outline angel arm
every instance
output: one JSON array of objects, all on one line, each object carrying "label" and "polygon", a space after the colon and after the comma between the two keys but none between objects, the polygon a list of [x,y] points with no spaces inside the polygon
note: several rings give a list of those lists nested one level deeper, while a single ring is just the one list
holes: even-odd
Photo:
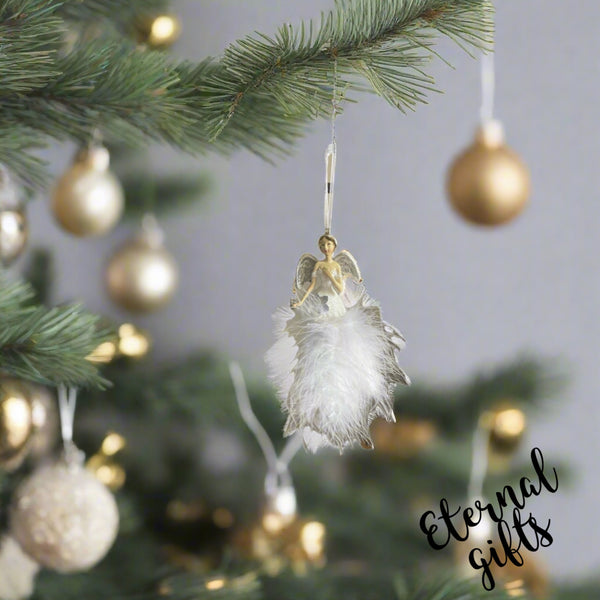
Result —
[{"label": "angel arm", "polygon": [[300,301],[293,304],[292,303],[292,308],[297,308],[302,305],[308,296],[313,290],[315,286],[316,280],[315,276],[313,275],[312,281],[303,297]]},{"label": "angel arm", "polygon": [[304,295],[299,302],[292,304],[292,308],[296,308],[302,304],[315,287],[316,283],[316,266],[318,262],[316,258],[312,255],[307,253],[301,256],[298,262],[294,284],[294,293],[300,298],[300,293],[304,292]]}]

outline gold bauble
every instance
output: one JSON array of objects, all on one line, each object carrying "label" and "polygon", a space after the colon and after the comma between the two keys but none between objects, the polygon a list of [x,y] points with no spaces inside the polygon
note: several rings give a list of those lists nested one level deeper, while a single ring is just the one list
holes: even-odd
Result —
[{"label": "gold bauble", "polygon": [[126,473],[123,467],[113,460],[103,454],[99,453],[89,458],[86,463],[86,468],[93,473],[98,480],[112,491],[118,491],[124,484],[126,480]]},{"label": "gold bauble", "polygon": [[139,41],[146,44],[149,48],[156,49],[163,49],[169,47],[178,39],[181,29],[180,21],[173,15],[155,15],[142,20],[137,27],[137,36]]},{"label": "gold bauble", "polygon": [[176,264],[171,255],[166,251],[162,245],[150,236],[143,235],[125,243],[110,259],[106,271],[106,282],[108,293],[114,302],[127,309],[134,312],[147,312],[158,309],[168,302],[176,289],[178,277]]},{"label": "gold bauble", "polygon": [[110,363],[116,357],[118,348],[116,342],[112,341],[107,341],[99,344],[86,358],[89,362],[105,364]]},{"label": "gold bauble", "polygon": [[128,323],[124,323],[119,328],[118,332],[119,336],[118,351],[121,356],[125,356],[129,358],[140,359],[146,356],[151,346],[151,342],[147,333],[140,330],[132,324]]},{"label": "gold bauble", "polygon": [[298,575],[304,575],[308,570],[309,566],[322,567],[325,563],[325,546],[326,530],[325,525],[321,522],[297,518],[281,529],[274,531],[266,530],[263,522],[249,529],[238,531],[234,541],[234,546],[246,557],[261,562],[264,571],[271,575],[275,575],[285,569],[290,568]]},{"label": "gold bauble", "polygon": [[431,443],[437,434],[437,429],[434,423],[423,419],[398,418],[394,424],[380,419],[374,422],[371,431],[377,453],[402,458],[408,458],[417,454]]},{"label": "gold bauble", "polygon": [[513,400],[505,399],[481,414],[480,425],[489,432],[488,456],[490,469],[494,471],[500,471],[508,467],[511,459],[520,445],[525,433],[527,425],[526,415]]},{"label": "gold bauble", "polygon": [[119,221],[124,207],[124,195],[121,185],[117,179],[109,170],[109,154],[107,149],[98,145],[79,151],[73,164],[58,180],[52,195],[52,209],[55,217],[64,229],[77,236],[94,236],[106,233]]},{"label": "gold bauble", "polygon": [[[497,589],[504,588],[510,597],[521,597],[526,595],[541,600],[547,598],[549,587],[547,573],[536,560],[536,557],[521,546],[519,550],[524,563],[519,567],[509,560],[501,567],[494,563],[489,566]],[[486,511],[482,513],[481,520],[478,525],[469,529],[469,535],[466,541],[453,541],[453,551],[456,567],[462,576],[470,578],[481,579],[483,571],[474,569],[469,563],[469,554],[473,548],[479,548],[484,552],[484,556],[488,559],[487,549],[491,547],[495,548],[502,561],[505,555],[498,533],[498,525],[494,522]],[[460,534],[464,536],[465,531],[464,526],[460,530]],[[480,499],[482,505],[486,506],[487,500]],[[491,546],[487,541],[492,540]],[[515,547],[515,539],[512,546]]]},{"label": "gold bauble", "polygon": [[135,359],[140,359],[146,356],[151,347],[151,340],[149,336],[146,332],[139,329],[134,325],[129,323],[123,323],[118,330],[118,336],[113,340],[102,342],[85,358],[91,362],[108,364],[117,358],[124,357]]},{"label": "gold bauble", "polygon": [[126,480],[126,473],[124,469],[116,460],[115,455],[122,451],[126,445],[126,441],[123,436],[115,432],[109,432],[105,437],[98,452],[89,458],[86,463],[86,468],[93,473],[98,480],[105,485],[112,491],[118,491],[124,484]]},{"label": "gold bauble", "polygon": [[549,577],[546,570],[531,553],[521,552],[524,559],[524,564],[518,567],[509,562],[506,566],[498,570],[499,576],[502,582],[503,587],[507,591],[509,596],[516,597],[526,596],[528,594],[532,597],[539,600],[543,600],[549,597],[550,587]]},{"label": "gold bauble", "polygon": [[25,458],[27,451],[27,446],[34,430],[32,414],[32,389],[27,383],[17,379],[3,378],[0,382],[0,467],[6,470],[13,470],[19,467]]},{"label": "gold bauble", "polygon": [[506,223],[516,217],[526,205],[530,192],[530,179],[528,170],[517,155],[505,145],[501,125],[495,121],[487,123],[480,128],[473,143],[453,161],[448,172],[447,181],[447,190],[450,201],[454,209],[469,222],[481,225],[491,226]]},{"label": "gold bauble", "polygon": [[26,216],[22,210],[10,209],[0,209],[0,261],[5,267],[13,261],[21,254],[26,244],[28,236],[28,226]]}]

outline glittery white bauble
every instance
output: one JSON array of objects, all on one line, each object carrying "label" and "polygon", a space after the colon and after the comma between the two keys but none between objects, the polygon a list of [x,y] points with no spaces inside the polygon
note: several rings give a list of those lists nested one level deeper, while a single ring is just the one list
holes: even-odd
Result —
[{"label": "glittery white bauble", "polygon": [[40,468],[21,484],[15,493],[10,515],[10,531],[26,552],[43,566],[63,573],[87,570],[101,560],[112,546],[118,530],[119,515],[114,496],[96,478],[79,463],[67,464],[63,460]]},{"label": "glittery white bauble", "polygon": [[40,568],[38,564],[25,554],[17,542],[11,536],[4,536],[0,541],[0,597],[3,600],[21,600],[30,596],[33,591],[35,577]]}]

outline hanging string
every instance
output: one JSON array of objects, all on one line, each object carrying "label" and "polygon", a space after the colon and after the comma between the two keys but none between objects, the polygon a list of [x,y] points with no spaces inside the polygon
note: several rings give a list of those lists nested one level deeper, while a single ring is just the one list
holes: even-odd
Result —
[{"label": "hanging string", "polygon": [[143,216],[141,222],[141,237],[154,247],[160,247],[164,241],[164,232],[160,226],[156,217],[153,212],[146,212]]},{"label": "hanging string", "polygon": [[288,466],[302,445],[300,434],[293,435],[287,442],[280,456],[276,452],[271,440],[252,409],[242,371],[238,363],[230,361],[229,366],[230,374],[234,387],[237,402],[242,418],[256,439],[261,449],[267,464],[267,473],[265,479],[265,492],[268,497],[273,497],[280,489],[287,488],[293,494],[293,485]]},{"label": "hanging string", "polygon": [[334,55],[333,68],[332,109],[331,114],[331,141],[327,148],[325,155],[326,173],[325,189],[324,208],[324,224],[325,234],[331,234],[335,174],[336,154],[336,143],[335,124],[338,106],[337,93],[337,57]]},{"label": "hanging string", "polygon": [[495,80],[494,54],[491,52],[482,55],[481,66],[481,81],[482,99],[480,111],[480,118],[482,125],[493,120],[494,106]]},{"label": "hanging string", "polygon": [[488,52],[483,51],[481,62],[481,90],[482,94],[480,112],[480,119],[482,126],[494,120],[494,107],[495,85],[495,65],[494,61],[495,43],[493,40],[492,45]]},{"label": "hanging string", "polygon": [[68,388],[63,384],[58,385],[58,396],[61,433],[65,452],[70,452],[73,448],[73,427],[77,396],[77,388]]},{"label": "hanging string", "polygon": [[482,426],[482,419],[481,417],[473,435],[472,456],[471,468],[468,487],[468,499],[481,498],[483,495],[483,487],[488,465],[488,448],[491,432],[491,428]]}]

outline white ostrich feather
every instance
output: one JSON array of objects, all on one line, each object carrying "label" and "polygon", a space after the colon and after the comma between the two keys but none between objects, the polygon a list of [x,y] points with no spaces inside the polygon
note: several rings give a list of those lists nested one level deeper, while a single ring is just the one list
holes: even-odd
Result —
[{"label": "white ostrich feather", "polygon": [[409,384],[409,379],[398,366],[394,352],[402,347],[403,339],[400,333],[382,320],[378,305],[366,293],[360,285],[350,297],[346,290],[341,307],[334,302],[342,303],[341,297],[331,298],[310,294],[303,305],[295,310],[281,308],[274,314],[276,341],[266,355],[270,376],[276,387],[283,409],[287,416],[284,434],[289,436],[296,431],[302,432],[306,448],[314,452],[324,444],[341,449],[357,441],[365,448],[373,447],[369,431],[372,420],[378,416],[390,421],[395,421],[393,409],[393,389],[397,383]]}]

